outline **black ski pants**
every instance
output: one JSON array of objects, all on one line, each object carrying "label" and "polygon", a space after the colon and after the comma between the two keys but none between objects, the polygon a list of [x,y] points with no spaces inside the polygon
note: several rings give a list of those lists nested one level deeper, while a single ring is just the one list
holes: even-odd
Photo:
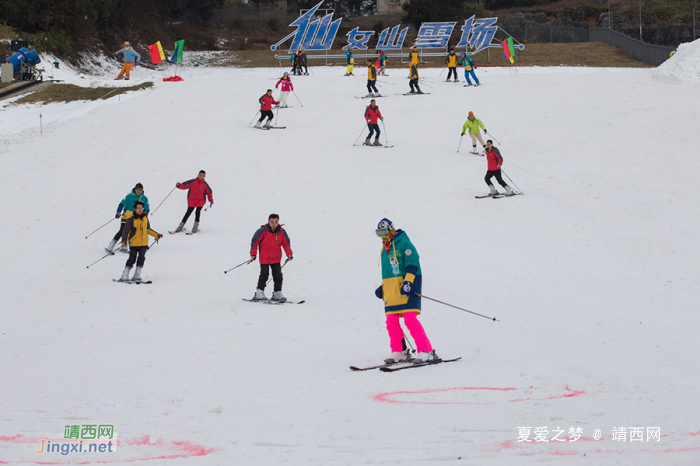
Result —
[{"label": "black ski pants", "polygon": [[368,124],[369,134],[366,139],[370,139],[376,131],[376,138],[379,138],[381,132],[378,124]]},{"label": "black ski pants", "polygon": [[269,269],[272,268],[272,273],[274,285],[274,291],[281,291],[282,289],[283,276],[280,262],[275,264],[260,264],[261,271],[260,272],[257,288],[261,290],[265,289],[269,276]]},{"label": "black ski pants", "polygon": [[[409,82],[409,83],[411,90],[415,92],[415,91],[420,92],[420,89],[418,85],[418,79],[411,79]],[[415,90],[414,88],[415,86]]]},{"label": "black ski pants", "polygon": [[261,110],[261,116],[258,122],[262,122],[267,116],[268,121],[271,121],[274,117],[274,113],[271,111],[273,110]]},{"label": "black ski pants", "polygon": [[140,246],[134,247],[132,246],[129,253],[129,258],[127,259],[126,266],[130,268],[136,263],[137,267],[144,267],[145,257],[146,251],[148,250],[148,246]]},{"label": "black ski pants", "polygon": [[447,79],[448,81],[454,72],[454,77],[455,81],[457,78],[457,74],[456,67],[448,67],[448,75]]},{"label": "black ski pants", "polygon": [[199,222],[200,221],[200,217],[201,211],[203,207],[201,206],[199,207],[188,207],[186,213],[182,219],[182,223],[186,223],[193,211],[195,211],[195,222]]},{"label": "black ski pants", "polygon": [[115,235],[113,238],[114,241],[120,241],[120,239],[122,236],[123,229],[125,225],[125,221],[121,221],[119,230]]},{"label": "black ski pants", "polygon": [[369,80],[368,79],[367,84],[368,93],[373,93],[371,92],[379,93],[378,89],[376,87],[376,80]]},{"label": "black ski pants", "polygon": [[487,171],[485,178],[485,181],[488,186],[492,186],[491,179],[493,177],[495,177],[498,182],[501,186],[505,188],[507,185],[503,180],[501,174],[501,170],[499,169],[497,170],[491,170]]}]

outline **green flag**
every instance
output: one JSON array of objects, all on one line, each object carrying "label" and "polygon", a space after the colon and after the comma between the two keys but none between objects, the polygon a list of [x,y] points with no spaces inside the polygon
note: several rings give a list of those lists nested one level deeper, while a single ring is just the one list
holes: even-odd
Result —
[{"label": "green flag", "polygon": [[173,63],[182,63],[182,59],[184,44],[185,40],[182,40],[175,42],[175,47],[172,55],[169,61]]}]

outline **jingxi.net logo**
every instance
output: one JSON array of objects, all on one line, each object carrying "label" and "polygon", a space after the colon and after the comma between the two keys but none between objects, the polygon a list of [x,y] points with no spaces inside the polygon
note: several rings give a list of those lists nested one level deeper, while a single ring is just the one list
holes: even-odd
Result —
[{"label": "jingxi.net logo", "polygon": [[64,429],[63,440],[54,440],[44,439],[40,440],[39,448],[34,451],[38,454],[55,453],[63,455],[86,453],[112,453],[116,452],[118,442],[116,433],[113,425],[99,424],[86,424],[82,425],[66,425]]}]

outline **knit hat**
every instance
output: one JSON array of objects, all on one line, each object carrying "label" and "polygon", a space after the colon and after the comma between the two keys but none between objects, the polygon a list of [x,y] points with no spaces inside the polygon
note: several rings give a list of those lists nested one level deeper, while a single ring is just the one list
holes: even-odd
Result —
[{"label": "knit hat", "polygon": [[468,114],[468,116],[474,116],[474,114],[471,110]]},{"label": "knit hat", "polygon": [[125,42],[124,42],[123,46],[125,46],[129,47],[130,45],[131,44],[127,41]]},{"label": "knit hat", "polygon": [[393,222],[387,218],[383,218],[378,224],[377,226],[377,230],[383,229],[390,230],[394,229]]},{"label": "knit hat", "polygon": [[143,190],[143,185],[141,183],[137,183],[134,188],[134,190],[140,189]]},{"label": "knit hat", "polygon": [[287,76],[288,74],[288,72],[284,72],[284,76]]}]

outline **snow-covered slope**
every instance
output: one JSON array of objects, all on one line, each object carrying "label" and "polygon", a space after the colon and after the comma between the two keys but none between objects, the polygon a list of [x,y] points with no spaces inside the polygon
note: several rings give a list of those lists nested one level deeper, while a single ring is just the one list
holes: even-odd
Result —
[{"label": "snow-covered slope", "polygon": [[[389,97],[379,100],[392,150],[352,146],[364,134],[365,72],[358,68],[355,77],[342,77],[343,68],[318,68],[312,76],[294,78],[296,95],[279,115],[280,131],[250,130],[260,95],[274,86],[278,70],[191,70],[181,83],[156,82],[156,89],[82,106],[9,107],[2,110],[0,157],[5,209],[0,223],[3,309],[0,324],[0,462],[11,464],[128,463],[205,465],[518,464],[592,462],[596,464],[697,464],[700,454],[697,393],[698,313],[698,176],[697,87],[657,80],[645,70],[573,69],[477,69],[483,87],[471,88],[441,82],[440,70],[425,70],[427,96],[401,96],[409,87],[404,70],[393,70],[380,86]],[[348,365],[375,364],[389,354],[382,304],[372,293],[380,281],[377,221],[386,216],[407,231],[421,255],[425,295],[500,319],[497,323],[426,300],[421,320],[439,355],[463,361],[391,374],[348,371]],[[85,235],[112,218],[120,199],[139,181],[154,208],[171,192],[176,182],[192,178],[204,168],[216,203],[202,215],[201,234],[167,236],[148,253],[144,276],[155,283],[139,287],[115,283],[127,258],[119,253],[92,266],[117,229],[116,220],[86,240]],[[244,302],[256,288],[257,263],[221,273],[248,258],[251,236],[272,211],[279,214],[291,238],[295,259],[285,267],[284,294],[304,305],[269,306]],[[497,200],[473,198],[486,192],[484,158],[469,155],[466,136],[457,154],[462,124],[470,110],[483,120],[504,156],[504,170],[526,195]],[[41,438],[61,443],[65,425],[113,424],[121,442],[116,453],[38,453]],[[186,208],[185,193],[177,189],[150,219],[160,233],[176,227]],[[569,428],[582,428],[582,439],[564,442],[518,442],[519,427],[548,427],[546,438],[570,439]],[[613,440],[613,429],[644,427],[644,442]],[[43,138],[36,124],[12,132],[14,117],[44,116]],[[647,428],[660,427],[661,440],[647,440]]]},{"label": "snow-covered slope", "polygon": [[657,77],[689,82],[697,85],[700,81],[700,39],[691,42],[681,44],[673,55],[656,69],[655,68],[654,73]]}]

